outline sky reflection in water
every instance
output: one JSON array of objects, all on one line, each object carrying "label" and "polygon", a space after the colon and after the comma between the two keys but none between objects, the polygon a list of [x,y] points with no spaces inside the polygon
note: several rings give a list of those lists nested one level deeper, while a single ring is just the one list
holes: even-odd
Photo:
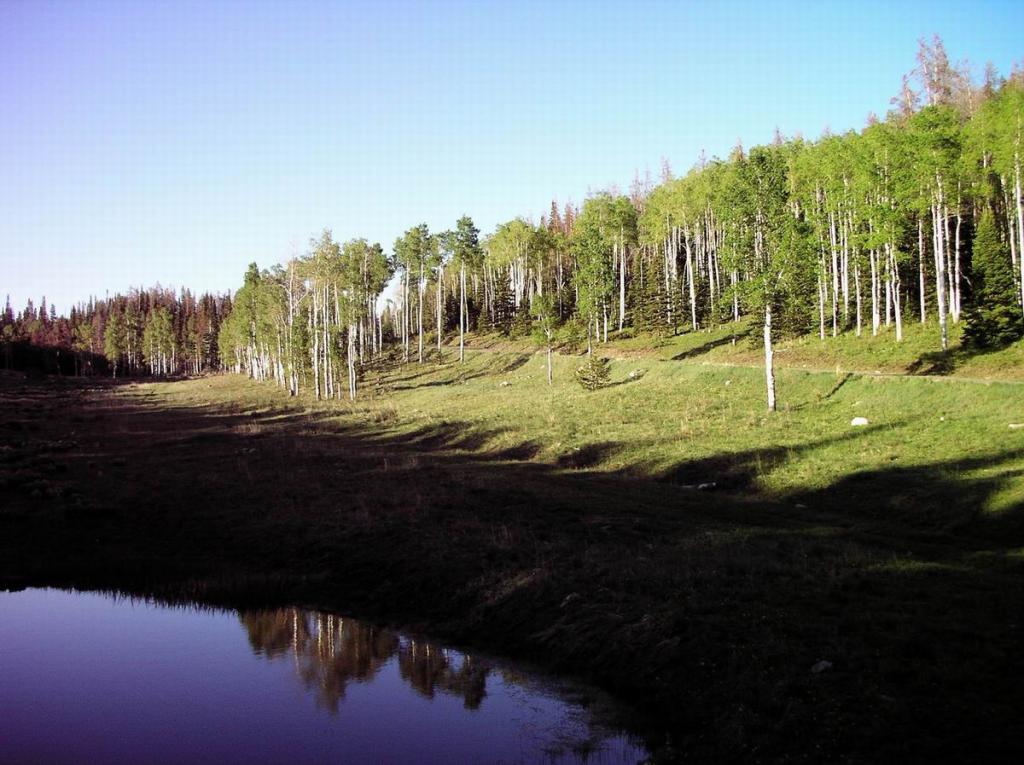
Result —
[{"label": "sky reflection in water", "polygon": [[16,593],[0,592],[0,762],[266,762],[427,763],[638,762],[644,750],[623,735],[590,726],[586,713],[570,701],[572,689],[504,665],[339,616],[294,609],[243,613],[167,606],[91,593],[30,589]]}]

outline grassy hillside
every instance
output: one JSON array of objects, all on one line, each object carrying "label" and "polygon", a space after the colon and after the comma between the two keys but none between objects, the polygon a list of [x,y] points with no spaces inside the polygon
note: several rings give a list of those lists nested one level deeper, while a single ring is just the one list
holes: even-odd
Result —
[{"label": "grassy hillside", "polygon": [[[878,336],[871,336],[868,326],[860,338],[853,332],[844,332],[833,338],[829,333],[823,340],[814,335],[777,339],[775,362],[777,366],[822,371],[854,371],[869,373],[1024,381],[1024,341],[1003,348],[983,351],[963,347],[961,340],[963,325],[950,325],[950,350],[941,353],[939,327],[911,322],[904,326],[904,341],[896,342],[894,328],[882,328]],[[609,332],[609,343],[595,346],[597,354],[615,357],[653,358],[701,363],[763,366],[763,354],[759,325],[744,321],[666,337]],[[499,349],[529,352],[535,347],[530,340],[493,334],[470,337],[471,346],[484,349]],[[562,342],[562,350],[575,354],[585,349],[577,342]]]},{"label": "grassy hillside", "polygon": [[[877,502],[900,507],[919,524],[948,512],[950,523],[997,518],[1002,511],[1024,500],[1024,483],[1017,473],[1024,444],[1024,431],[1008,427],[1024,421],[1024,394],[1014,382],[955,382],[943,379],[780,369],[778,385],[782,411],[774,415],[765,412],[763,373],[755,367],[673,362],[652,355],[613,360],[612,385],[598,392],[585,392],[572,379],[579,357],[555,356],[555,385],[545,385],[545,357],[527,353],[471,352],[462,366],[449,351],[445,361],[407,367],[372,379],[368,402],[339,406],[354,417],[385,420],[395,433],[437,426],[459,433],[478,448],[526,454],[534,461],[566,469],[605,472],[665,480],[684,485],[716,482],[716,490],[781,499],[854,482],[864,483],[863,491],[878,488]],[[930,506],[929,496],[903,497],[905,486],[893,493],[888,481],[876,488],[864,475],[899,476],[899,483],[921,476],[927,486],[939,475],[961,486],[982,477],[989,490],[983,500],[960,510]],[[867,417],[868,427],[850,427],[853,417]]]},{"label": "grassy hillside", "polygon": [[779,370],[780,412],[764,411],[762,372],[754,368],[668,361],[693,335],[652,354],[616,359],[609,388],[586,393],[570,379],[579,357],[556,357],[555,385],[546,385],[543,356],[517,352],[471,351],[464,366],[449,358],[371,372],[356,403],[290,399],[277,389],[232,376],[96,388],[5,380],[0,423],[13,443],[0,465],[10,502],[0,513],[0,575],[14,581],[131,587],[224,600],[311,602],[386,619],[590,676],[634,701],[663,756],[774,758],[994,757],[1008,749],[1024,755],[1019,614],[1024,613],[1024,427],[1024,394],[1016,383]]}]

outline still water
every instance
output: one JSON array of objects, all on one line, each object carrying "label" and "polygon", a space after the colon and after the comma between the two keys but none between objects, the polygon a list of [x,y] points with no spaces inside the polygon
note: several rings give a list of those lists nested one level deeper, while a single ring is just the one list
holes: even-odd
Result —
[{"label": "still water", "polygon": [[491,763],[576,762],[633,764],[646,756],[639,742],[597,723],[592,693],[505,664],[334,615],[299,609],[241,612],[164,605],[102,594],[39,589],[0,593],[0,763],[194,763],[198,762]]}]

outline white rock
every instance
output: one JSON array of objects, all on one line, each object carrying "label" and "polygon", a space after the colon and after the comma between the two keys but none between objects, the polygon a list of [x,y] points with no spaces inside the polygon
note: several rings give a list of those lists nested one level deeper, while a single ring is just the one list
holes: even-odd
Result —
[{"label": "white rock", "polygon": [[1024,423],[1011,423],[1008,427],[1013,430],[1024,429]]},{"label": "white rock", "polygon": [[851,420],[850,425],[856,427],[867,426],[869,423],[868,419],[864,417],[856,417]]}]

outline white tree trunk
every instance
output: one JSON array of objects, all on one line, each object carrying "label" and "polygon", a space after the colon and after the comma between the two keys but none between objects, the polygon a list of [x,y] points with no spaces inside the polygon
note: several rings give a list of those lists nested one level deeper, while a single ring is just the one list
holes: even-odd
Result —
[{"label": "white tree trunk", "polygon": [[862,333],[862,300],[859,265],[855,263],[854,268],[855,296],[856,322],[856,336],[860,337]]},{"label": "white tree trunk", "polygon": [[961,206],[958,199],[955,232],[955,259],[954,282],[953,311],[954,322],[958,322],[961,314],[961,288],[962,282],[960,242],[961,238],[961,227],[962,221]]},{"label": "white tree trunk", "polygon": [[418,363],[423,364],[423,349],[424,345],[423,338],[423,298],[425,290],[425,284],[423,276],[423,265],[421,262],[418,284],[418,304],[417,308],[418,320]]},{"label": "white tree trunk", "polygon": [[459,358],[460,362],[464,362],[464,336],[466,320],[466,284],[465,267],[463,263],[460,269],[460,307],[459,328],[460,332],[459,349]]},{"label": "white tree trunk", "polygon": [[818,296],[819,318],[819,338],[824,341],[825,335],[825,316],[824,314],[827,288],[825,284],[823,269],[820,269],[818,276]]},{"label": "white tree trunk", "polygon": [[437,326],[437,342],[436,342],[439,359],[441,354],[442,334],[442,314],[443,292],[443,269],[439,266],[438,273],[437,300],[436,312]]},{"label": "white tree trunk", "polygon": [[834,215],[830,213],[829,217],[832,273],[832,300],[831,304],[832,312],[832,336],[836,337],[838,333],[838,306],[839,284],[839,269],[836,228]]},{"label": "white tree trunk", "polygon": [[[871,277],[871,303],[872,325],[872,335],[877,337],[880,326],[880,318],[878,264],[878,252],[873,249],[869,251],[869,257]],[[886,286],[887,298],[888,300],[888,276],[885,280]]]},{"label": "white tree trunk", "polygon": [[[1018,262],[1020,270],[1020,280],[1022,307],[1024,310],[1024,199],[1022,197],[1021,163],[1019,149],[1015,156],[1015,189],[1017,220],[1018,248]],[[1020,138],[1018,133],[1018,144]]]},{"label": "white tree trunk", "polygon": [[891,292],[896,331],[896,341],[901,342],[903,338],[902,323],[902,314],[899,289],[900,285],[898,266],[895,259],[895,249],[891,243],[886,244],[890,272],[890,276],[888,280],[888,288]]},{"label": "white tree trunk", "polygon": [[695,283],[694,264],[692,255],[690,238],[686,236],[685,240],[687,271],[688,278],[689,298],[691,310],[691,324],[694,331],[698,329],[696,314],[695,289]]},{"label": "white tree trunk", "polygon": [[919,269],[918,267],[919,281],[920,324],[926,324],[926,304],[924,255],[923,220],[919,215],[918,222]]},{"label": "white tree trunk", "polygon": [[943,351],[947,350],[948,344],[947,311],[946,299],[945,248],[943,241],[944,224],[941,218],[941,196],[937,204],[933,204],[933,223],[936,277],[937,299],[941,341],[941,347]]},{"label": "white tree trunk", "polygon": [[772,329],[771,326],[772,319],[770,302],[766,302],[764,313],[764,325],[763,329],[765,358],[765,369],[767,392],[767,403],[769,411],[776,411],[776,400],[775,379],[773,365]]},{"label": "white tree trunk", "polygon": [[626,263],[626,249],[623,241],[619,248],[620,261],[619,272],[619,317],[618,328],[621,333],[624,327],[626,311],[626,289],[625,285]]}]

